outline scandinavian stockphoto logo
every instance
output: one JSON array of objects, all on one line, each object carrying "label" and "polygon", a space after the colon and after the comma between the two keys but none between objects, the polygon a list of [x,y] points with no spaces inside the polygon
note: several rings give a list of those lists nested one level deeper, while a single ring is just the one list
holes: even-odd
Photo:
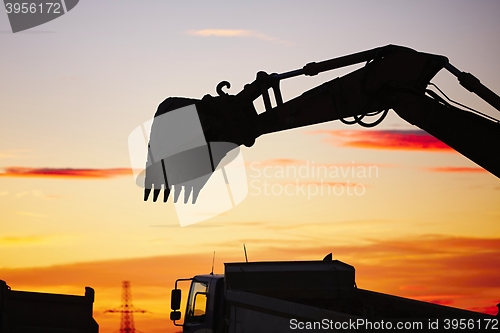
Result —
[{"label": "scandinavian stockphoto logo", "polygon": [[164,192],[163,201],[167,201],[169,196],[173,197],[174,206],[181,226],[197,223],[218,215],[231,209],[243,201],[248,193],[248,187],[245,166],[239,147],[233,143],[225,142],[206,142],[196,107],[192,104],[157,116],[134,129],[129,135],[128,142],[130,159],[135,179],[137,185],[144,188],[146,201],[151,191],[155,202],[162,191]]},{"label": "scandinavian stockphoto logo", "polygon": [[65,14],[75,7],[78,4],[79,0],[62,0],[49,2],[41,0],[20,0],[4,0],[5,7],[10,23],[13,34],[14,33],[29,29],[38,26],[55,19]]}]

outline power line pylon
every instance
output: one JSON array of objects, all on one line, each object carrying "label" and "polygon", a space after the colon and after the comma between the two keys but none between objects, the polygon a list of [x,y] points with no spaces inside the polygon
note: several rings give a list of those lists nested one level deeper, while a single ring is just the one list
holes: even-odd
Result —
[{"label": "power line pylon", "polygon": [[132,304],[131,292],[130,285],[130,281],[123,281],[122,286],[122,302],[121,307],[117,309],[106,310],[105,313],[121,313],[120,333],[137,333],[134,325],[133,312],[144,313],[148,311],[139,309],[134,308]]}]

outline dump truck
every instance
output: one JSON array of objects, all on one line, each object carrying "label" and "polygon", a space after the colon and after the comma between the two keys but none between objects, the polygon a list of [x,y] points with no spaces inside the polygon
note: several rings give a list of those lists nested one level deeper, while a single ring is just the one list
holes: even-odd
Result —
[{"label": "dump truck", "polygon": [[93,316],[94,289],[86,286],[84,296],[58,294],[13,290],[9,287],[5,281],[0,280],[0,333],[98,333],[99,327]]},{"label": "dump truck", "polygon": [[[314,332],[337,331],[368,332],[389,330],[394,331],[416,331],[448,332],[457,330],[478,331],[500,331],[499,314],[495,316],[396,296],[358,288],[355,281],[355,267],[327,256],[324,260],[313,261],[249,262],[225,263],[224,274],[207,274],[176,280],[171,296],[171,319],[175,325],[182,326],[182,333],[197,333],[289,332],[301,331]],[[180,310],[182,293],[179,284],[184,281],[191,281],[183,323],[178,323],[182,316]]]}]

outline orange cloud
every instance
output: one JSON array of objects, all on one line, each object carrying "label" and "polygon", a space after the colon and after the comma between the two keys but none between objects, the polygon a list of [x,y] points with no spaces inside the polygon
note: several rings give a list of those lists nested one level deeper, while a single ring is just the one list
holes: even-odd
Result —
[{"label": "orange cloud", "polygon": [[487,173],[488,171],[480,167],[435,167],[431,168],[426,168],[427,171],[435,172],[456,173]]},{"label": "orange cloud", "polygon": [[305,164],[305,160],[294,159],[284,158],[279,158],[275,159],[270,159],[262,161],[245,161],[245,165],[248,166],[256,167],[275,166],[281,166],[296,165]]},{"label": "orange cloud", "polygon": [[0,151],[0,159],[17,158],[24,158],[26,157],[25,153],[27,152],[31,152],[31,150],[23,149],[19,149],[15,150],[4,150]]},{"label": "orange cloud", "polygon": [[86,179],[93,178],[109,178],[117,176],[125,176],[132,175],[132,170],[128,168],[94,169],[84,169],[62,168],[39,168],[17,167],[6,167],[4,172],[0,173],[0,177],[27,177],[46,178],[44,177],[53,178],[82,178]]},{"label": "orange cloud", "polygon": [[317,191],[318,187],[323,192],[324,186],[330,195],[330,189],[332,189],[332,193],[336,193],[336,186],[342,189],[346,187],[355,187],[360,186],[364,188],[369,186],[361,183],[349,182],[350,181],[344,182],[321,181],[298,181],[294,182],[282,182],[279,184],[285,185],[302,186],[302,185],[314,187]]},{"label": "orange cloud", "polygon": [[315,161],[311,161],[300,159],[279,158],[275,159],[269,159],[261,161],[246,161],[245,165],[254,167],[277,166],[295,166],[293,165],[301,166],[303,165],[313,167],[344,167],[349,166],[353,167],[362,166],[368,167],[372,166],[383,167],[393,167],[394,165],[387,164],[373,163],[353,163],[355,162],[347,163],[316,163]]},{"label": "orange cloud", "polygon": [[21,245],[28,244],[39,243],[45,240],[45,238],[37,236],[7,236],[3,237],[0,237],[0,246],[5,245]]},{"label": "orange cloud", "polygon": [[320,130],[311,132],[309,134],[324,134],[328,135],[325,141],[336,146],[369,149],[400,150],[420,151],[443,152],[455,152],[452,148],[442,142],[424,131],[420,130]]}]

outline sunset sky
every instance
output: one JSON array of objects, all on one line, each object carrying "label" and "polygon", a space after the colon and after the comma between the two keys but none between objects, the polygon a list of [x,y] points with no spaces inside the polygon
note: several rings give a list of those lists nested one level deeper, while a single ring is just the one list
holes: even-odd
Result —
[{"label": "sunset sky", "polygon": [[[159,103],[169,96],[200,98],[206,94],[216,95],[215,86],[224,79],[232,83],[228,93],[237,94],[260,70],[279,73],[297,69],[312,61],[320,61],[389,44],[404,45],[420,51],[447,56],[455,67],[473,74],[492,90],[500,94],[499,1],[266,1],[247,3],[231,1],[84,1],[56,20],[13,35],[5,11],[0,14],[0,278],[14,289],[83,295],[85,285],[95,288],[94,314],[102,333],[111,333],[119,328],[119,315],[103,312],[120,306],[122,281],[130,280],[134,305],[149,312],[135,315],[136,328],[146,333],[178,331],[169,321],[170,295],[175,279],[210,272],[214,250],[216,254],[215,273],[223,273],[223,262],[244,261],[243,242],[250,260],[317,260],[332,252],[334,258],[355,266],[357,285],[361,288],[494,314],[500,299],[500,179],[391,112],[383,123],[371,130],[332,122],[260,137],[252,148],[241,148],[248,179],[248,195],[240,205],[216,217],[188,227],[180,227],[173,203],[144,202],[142,189],[136,186],[130,167],[128,137],[135,128],[153,116]],[[459,85],[455,77],[443,70],[433,80],[449,97],[499,119],[500,113]],[[354,67],[307,77],[301,77],[281,82],[285,101],[323,82],[353,71]]]}]

